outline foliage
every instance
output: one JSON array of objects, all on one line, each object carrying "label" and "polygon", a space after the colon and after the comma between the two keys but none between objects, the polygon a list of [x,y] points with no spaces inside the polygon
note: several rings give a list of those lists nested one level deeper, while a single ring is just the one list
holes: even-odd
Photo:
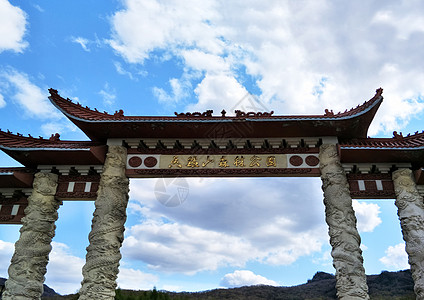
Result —
[{"label": "foliage", "polygon": [[175,295],[171,298],[170,294],[167,292],[159,291],[155,288],[154,287],[152,291],[137,291],[125,290],[117,289],[116,292],[115,300],[182,300],[189,299],[188,297]]}]

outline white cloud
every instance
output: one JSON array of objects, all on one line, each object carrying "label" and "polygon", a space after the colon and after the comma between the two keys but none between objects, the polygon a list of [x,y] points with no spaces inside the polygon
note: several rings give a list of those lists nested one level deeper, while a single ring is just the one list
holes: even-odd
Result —
[{"label": "white cloud", "polygon": [[44,135],[48,138],[53,134],[57,133],[70,132],[76,132],[78,131],[76,125],[72,124],[68,122],[49,122],[41,125],[41,130]]},{"label": "white cloud", "polygon": [[198,98],[198,102],[187,107],[187,111],[203,111],[207,109],[213,109],[215,113],[225,109],[229,114],[234,112],[235,105],[248,94],[246,89],[232,76],[226,75],[206,75],[200,84],[196,88],[194,91]]},{"label": "white cloud", "polygon": [[14,252],[14,244],[9,242],[7,242],[0,240],[0,276],[6,278],[8,278],[8,273],[7,271],[9,267],[12,256]]},{"label": "white cloud", "polygon": [[188,89],[192,87],[191,86],[190,81],[182,79],[180,80],[176,78],[173,78],[169,80],[169,84],[171,88],[171,93],[169,94],[163,89],[162,88],[154,87],[153,89],[153,93],[155,96],[159,101],[159,102],[163,102],[168,104],[173,102],[177,102],[189,95]]},{"label": "white cloud", "polygon": [[112,87],[110,86],[108,82],[107,81],[104,85],[103,89],[102,89],[97,93],[102,96],[103,100],[103,104],[109,106],[113,105],[115,101],[116,97],[116,90]]},{"label": "white cloud", "polygon": [[145,59],[149,57],[149,53],[156,48],[163,49],[177,45],[196,46],[210,51],[221,50],[222,41],[218,40],[214,33],[215,29],[206,22],[217,16],[214,1],[202,1],[201,3],[192,0],[182,2],[174,1],[166,3],[161,3],[154,0],[143,1],[135,0],[127,0],[125,3],[126,9],[117,12],[112,18],[113,34],[112,38],[109,42],[112,47],[126,59],[130,62],[137,63],[143,63]]},{"label": "white cloud", "polygon": [[412,34],[417,33],[424,33],[424,19],[422,15],[422,8],[419,7],[423,4],[418,0],[414,0],[412,1],[403,1],[403,2],[388,6],[388,7],[377,12],[374,17],[372,21],[376,23],[383,24],[395,28],[397,34],[397,38],[407,40],[405,39],[409,39]]},{"label": "white cloud", "polygon": [[131,269],[120,267],[117,281],[118,287],[122,289],[143,290],[151,290],[155,286],[156,286],[159,281],[158,277],[152,274],[142,272],[139,270]]},{"label": "white cloud", "polygon": [[200,229],[192,226],[176,224],[167,224],[152,222],[145,222],[142,224],[133,226],[129,230],[130,235],[125,240],[123,246],[122,253],[126,256],[133,259],[139,259],[147,263],[150,268],[168,272],[180,272],[188,274],[193,274],[199,271],[206,270],[215,270],[219,267],[227,265],[243,266],[248,259],[255,255],[255,249],[246,241],[240,238],[222,233]]},{"label": "white cloud", "polygon": [[380,212],[380,208],[378,204],[362,202],[357,201],[353,199],[352,204],[357,220],[357,227],[360,232],[372,232],[378,225],[382,223],[382,221],[379,216]]},{"label": "white cloud", "polygon": [[251,271],[247,270],[237,270],[232,273],[226,274],[221,280],[220,284],[225,287],[231,288],[238,287],[256,285],[266,285],[276,286],[280,285],[276,282],[268,279],[260,275],[255,274]]},{"label": "white cloud", "polygon": [[52,242],[52,250],[49,256],[49,262],[47,266],[46,283],[58,293],[63,294],[75,293],[80,287],[80,283],[82,279],[82,268],[85,262],[85,260],[70,253],[70,248],[65,244],[56,242]]},{"label": "white cloud", "polygon": [[300,257],[309,255],[321,251],[321,245],[328,242],[327,230],[324,220],[324,208],[322,203],[319,180],[305,178],[289,180],[268,178],[248,179],[198,179],[188,179],[189,193],[188,199],[178,207],[169,208],[156,201],[154,193],[156,180],[131,180],[129,213],[138,214],[143,223],[127,229],[123,249],[124,255],[147,263],[151,268],[172,272],[196,273],[202,270],[214,270],[221,266],[242,266],[249,261],[257,261],[272,265],[287,265],[293,263]]},{"label": "white cloud", "polygon": [[[190,79],[198,100],[186,106],[190,110],[202,111],[212,108],[218,111],[236,102],[246,93],[246,78],[254,83],[254,87],[264,105],[281,114],[322,114],[325,108],[344,111],[372,97],[375,89],[381,86],[385,89],[385,100],[370,130],[370,134],[385,133],[401,129],[413,117],[424,110],[422,83],[424,79],[420,66],[424,64],[421,41],[424,30],[423,5],[420,1],[381,4],[358,1],[353,2],[322,0],[304,3],[273,1],[258,4],[253,1],[243,2],[229,2],[203,1],[200,5],[191,1],[170,2],[126,0],[123,8],[111,18],[112,36],[109,43],[114,50],[129,62],[142,64],[148,59],[164,56],[175,58],[184,74],[179,80],[192,72],[200,72],[200,77],[194,77]],[[171,86],[156,89],[156,96],[160,99],[171,99],[176,88]],[[192,93],[185,93],[183,97],[189,97]]]},{"label": "white cloud", "polygon": [[127,76],[132,80],[136,80],[138,79],[134,77],[132,73],[124,69],[124,68],[121,63],[115,61],[114,64],[116,70],[118,74],[122,75],[126,75]]},{"label": "white cloud", "polygon": [[408,263],[408,258],[407,254],[405,250],[405,243],[401,243],[394,246],[389,246],[387,250],[385,251],[386,255],[383,257],[379,259],[381,263],[383,263],[388,270],[391,271],[401,270],[405,269],[409,269],[410,267]]},{"label": "white cloud", "polygon": [[16,71],[16,70],[10,68],[0,73],[0,79],[4,80],[3,89],[10,93],[10,94],[15,103],[19,105],[26,116],[41,119],[58,119],[63,116],[52,106],[48,99],[48,92],[43,90],[32,82],[26,73]]},{"label": "white cloud", "polygon": [[1,108],[5,106],[6,106],[6,101],[5,103],[4,97],[1,93],[0,96],[0,108]]},{"label": "white cloud", "polygon": [[39,12],[43,13],[45,11],[41,6],[37,4],[33,4],[33,7],[39,11]]},{"label": "white cloud", "polygon": [[86,46],[91,42],[87,39],[82,37],[71,37],[71,42],[79,44],[83,49],[84,51],[89,52],[90,52],[90,49]]},{"label": "white cloud", "polygon": [[9,1],[5,0],[0,0],[0,37],[1,35],[0,44],[0,53],[6,50],[11,50],[15,52],[22,53],[24,49],[28,46],[28,42],[24,40],[27,24],[27,15],[23,10],[16,6],[11,5]]}]

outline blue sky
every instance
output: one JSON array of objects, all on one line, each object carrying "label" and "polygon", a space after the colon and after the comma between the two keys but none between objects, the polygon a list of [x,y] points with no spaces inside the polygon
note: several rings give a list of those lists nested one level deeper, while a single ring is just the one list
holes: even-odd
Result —
[{"label": "blue sky", "polygon": [[[214,110],[218,114],[221,110],[248,109],[250,99],[255,98],[261,110],[274,110],[276,114],[323,114],[325,108],[344,111],[371,98],[378,87],[383,87],[385,99],[369,131],[370,136],[391,137],[394,130],[409,133],[423,130],[424,58],[422,54],[424,35],[424,4],[420,1],[260,1],[158,1],[154,0],[100,1],[89,0],[59,1],[0,1],[0,128],[31,135],[48,137],[58,131],[63,139],[83,140],[88,138],[49,103],[47,88],[56,88],[60,94],[90,107],[112,112],[123,108],[126,115],[172,115],[177,112]],[[319,178],[274,178],[214,179],[196,178],[187,180],[189,193],[185,202],[174,208],[163,206],[155,197],[156,179],[132,180],[123,254],[118,282],[121,287],[137,289],[199,290],[261,283],[286,286],[304,283],[317,271],[333,272]],[[61,209],[45,282],[61,294],[75,292],[79,287],[94,205],[90,202],[64,202]],[[409,268],[393,200],[381,201],[354,201],[367,274]],[[19,237],[19,226],[0,227],[0,276],[6,277],[14,243]],[[3,167],[20,165],[1,153],[0,162]]]}]

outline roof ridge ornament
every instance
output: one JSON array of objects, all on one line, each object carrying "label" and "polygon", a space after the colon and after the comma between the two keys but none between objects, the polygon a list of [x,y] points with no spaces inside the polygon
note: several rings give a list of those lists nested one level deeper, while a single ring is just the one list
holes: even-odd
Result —
[{"label": "roof ridge ornament", "polygon": [[274,111],[268,112],[244,112],[240,110],[235,110],[235,113],[237,118],[242,117],[271,117],[274,113]]},{"label": "roof ridge ornament", "polygon": [[180,113],[174,112],[175,116],[178,117],[183,117],[187,118],[194,117],[212,117],[213,110],[208,110],[202,113],[198,112],[189,113],[191,112],[184,113]]},{"label": "roof ridge ornament", "polygon": [[49,141],[60,141],[60,135],[59,133],[55,133],[54,135],[53,133],[49,139]]},{"label": "roof ridge ornament", "polygon": [[112,116],[119,117],[123,117],[124,116],[124,112],[121,108],[119,111],[115,111],[114,115]]},{"label": "roof ridge ornament", "polygon": [[404,138],[402,132],[398,133],[397,131],[393,131],[393,138],[396,139],[402,139]]}]

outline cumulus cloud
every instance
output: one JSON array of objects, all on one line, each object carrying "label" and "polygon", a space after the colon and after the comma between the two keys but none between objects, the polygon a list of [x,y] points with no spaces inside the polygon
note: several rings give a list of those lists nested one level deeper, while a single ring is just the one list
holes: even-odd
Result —
[{"label": "cumulus cloud", "polygon": [[154,87],[153,89],[153,93],[157,99],[161,102],[166,103],[178,102],[189,94],[189,88],[191,88],[191,85],[189,81],[184,79],[171,78],[169,81],[169,84],[171,88],[171,92],[167,93],[163,88]]},{"label": "cumulus cloud", "polygon": [[31,81],[29,77],[26,73],[20,72],[11,68],[9,68],[0,73],[0,79],[2,79],[3,83],[0,87],[3,91],[7,92],[16,104],[20,106],[22,110],[27,117],[42,119],[58,119],[62,117],[60,113],[53,106],[48,99],[48,92],[43,90]]},{"label": "cumulus cloud", "polygon": [[[381,86],[385,89],[385,100],[368,134],[386,133],[403,128],[412,117],[424,110],[422,84],[424,76],[420,67],[424,62],[421,53],[424,28],[422,15],[423,5],[415,0],[411,3],[401,2],[395,5],[389,2],[383,4],[364,1],[355,2],[322,0],[305,3],[272,1],[266,3],[203,1],[200,5],[191,1],[171,2],[127,0],[122,8],[111,17],[112,35],[108,44],[130,63],[142,64],[147,60],[161,55],[174,58],[183,73],[182,77],[194,71],[201,75],[190,80],[197,99],[187,106],[188,110],[200,111],[213,108],[219,111],[242,97],[248,88],[252,89],[265,105],[282,114],[322,114],[325,108],[343,111],[355,106],[372,97],[375,89]],[[176,89],[172,84],[166,87],[159,87],[154,91],[158,99],[167,101],[172,100]],[[183,97],[190,97],[192,93],[184,93]]]},{"label": "cumulus cloud", "polygon": [[232,288],[245,286],[258,285],[266,285],[276,286],[280,285],[276,282],[268,279],[260,275],[255,274],[251,271],[247,270],[237,270],[232,273],[226,274],[221,280],[220,284],[225,287]]},{"label": "cumulus cloud", "polygon": [[8,278],[8,273],[7,271],[10,264],[11,259],[14,252],[14,244],[9,242],[7,242],[0,240],[0,276],[3,277]]},{"label": "cumulus cloud", "polygon": [[75,293],[80,287],[80,283],[82,279],[82,275],[81,271],[84,264],[85,260],[72,254],[69,247],[65,243],[52,242],[52,250],[49,256],[49,264],[47,265],[46,284],[55,289],[56,292],[63,294]]},{"label": "cumulus cloud", "polygon": [[406,269],[410,268],[409,264],[408,263],[408,258],[407,254],[405,250],[405,243],[401,243],[394,246],[389,246],[387,250],[385,252],[385,256],[379,259],[381,263],[383,263],[388,270],[395,270]]},{"label": "cumulus cloud", "polygon": [[158,284],[159,278],[153,274],[145,273],[139,270],[132,269],[126,268],[121,267],[119,270],[118,279],[117,278],[118,287],[122,289],[145,290],[149,290],[154,289],[152,288]]},{"label": "cumulus cloud", "polygon": [[24,40],[27,28],[27,14],[23,10],[16,6],[11,5],[10,1],[4,0],[0,0],[0,37],[1,35],[0,44],[0,53],[6,50],[9,50],[20,53],[28,46],[28,42]]},{"label": "cumulus cloud", "polygon": [[247,179],[194,179],[188,179],[189,193],[188,199],[179,206],[171,208],[164,206],[154,198],[155,180],[131,181],[129,212],[139,215],[143,223],[130,227],[126,232],[127,236],[123,246],[123,254],[135,260],[140,260],[146,263],[152,268],[163,271],[193,273],[205,270],[214,270],[221,266],[232,266],[243,267],[247,261],[257,261],[272,265],[287,265],[296,261],[299,257],[313,254],[320,251],[322,244],[328,242],[327,230],[324,220],[324,208],[322,203],[319,180],[305,178],[289,180],[269,178]]},{"label": "cumulus cloud", "polygon": [[131,227],[129,231],[129,236],[125,239],[122,252],[127,256],[133,259],[138,259],[148,263],[149,268],[170,272],[182,272],[188,274],[193,274],[199,271],[208,270],[214,270],[221,266],[232,265],[243,266],[246,261],[256,252],[250,243],[240,238],[222,233],[200,229],[192,226],[182,225],[176,223],[168,224],[149,222]]},{"label": "cumulus cloud", "polygon": [[380,212],[380,208],[378,204],[364,202],[360,202],[356,200],[352,200],[352,204],[357,220],[357,227],[360,232],[372,232],[378,225],[383,222],[379,216]]}]

